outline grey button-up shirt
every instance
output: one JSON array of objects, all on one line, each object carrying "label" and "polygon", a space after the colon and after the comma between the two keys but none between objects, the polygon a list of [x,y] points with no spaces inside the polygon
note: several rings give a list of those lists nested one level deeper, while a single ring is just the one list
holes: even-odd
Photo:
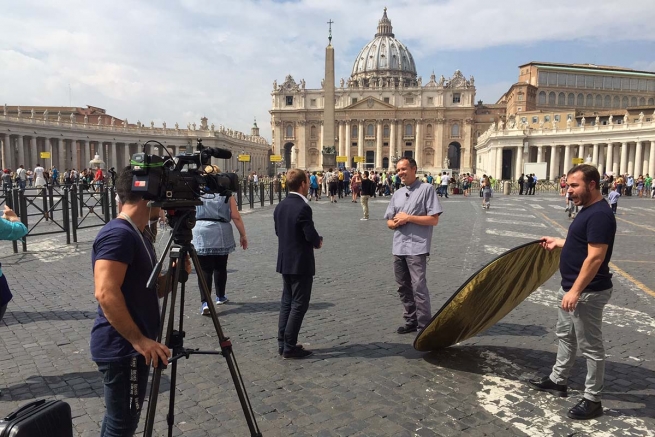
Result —
[{"label": "grey button-up shirt", "polygon": [[[404,212],[410,215],[421,216],[432,216],[443,212],[435,190],[430,184],[423,183],[418,178],[415,182],[396,191],[392,197],[383,218],[390,220],[399,212]],[[428,226],[408,223],[394,230],[392,254],[397,256],[426,254],[430,252],[431,242],[433,231],[433,226]]]}]

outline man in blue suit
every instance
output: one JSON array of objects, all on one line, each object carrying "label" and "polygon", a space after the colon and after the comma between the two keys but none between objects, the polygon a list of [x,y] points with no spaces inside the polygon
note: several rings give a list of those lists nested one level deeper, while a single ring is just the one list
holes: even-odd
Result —
[{"label": "man in blue suit", "polygon": [[283,282],[283,289],[279,319],[278,334],[279,353],[285,359],[301,359],[313,354],[296,343],[304,316],[308,308],[315,269],[314,249],[322,248],[322,239],[316,231],[312,218],[312,210],[308,203],[307,196],[309,189],[309,181],[305,172],[298,169],[292,169],[287,172],[286,181],[290,194],[275,207],[274,216],[275,230],[278,240],[277,272],[282,274]]}]

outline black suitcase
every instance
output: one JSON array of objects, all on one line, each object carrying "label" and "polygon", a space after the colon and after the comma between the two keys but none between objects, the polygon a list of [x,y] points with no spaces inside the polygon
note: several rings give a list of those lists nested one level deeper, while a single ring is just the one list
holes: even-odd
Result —
[{"label": "black suitcase", "polygon": [[71,410],[70,405],[65,402],[58,400],[48,400],[43,399],[34,401],[22,406],[18,409],[0,420],[0,437],[73,437],[73,432]]}]

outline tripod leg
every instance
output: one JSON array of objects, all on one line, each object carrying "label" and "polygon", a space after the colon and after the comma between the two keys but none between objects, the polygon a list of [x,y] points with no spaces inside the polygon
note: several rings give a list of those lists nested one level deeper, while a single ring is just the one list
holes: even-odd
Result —
[{"label": "tripod leg", "polygon": [[[144,437],[152,437],[156,408],[160,385],[161,374],[163,367],[160,363],[153,373],[145,427],[144,428]],[[170,298],[170,305],[166,336],[166,342],[168,347],[172,335],[175,312],[175,304],[177,293],[177,285],[179,282],[180,270],[184,268],[183,263],[177,262],[174,271],[173,277],[169,277],[166,282],[166,287],[171,289]],[[174,257],[173,253],[175,249],[171,249],[171,258],[169,264],[169,272],[173,269]],[[174,392],[174,388],[172,385],[171,392]],[[162,328],[163,331],[163,323]]]},{"label": "tripod leg", "polygon": [[[262,436],[256,421],[255,415],[249,400],[242,377],[232,350],[232,345],[228,338],[223,333],[214,305],[209,305],[210,314],[219,342],[222,354],[226,359],[231,376],[252,437]],[[201,272],[199,259],[194,247],[190,246],[189,253],[196,272]],[[206,300],[210,303],[210,295],[208,285],[205,281],[203,274],[198,274],[201,288]]]}]

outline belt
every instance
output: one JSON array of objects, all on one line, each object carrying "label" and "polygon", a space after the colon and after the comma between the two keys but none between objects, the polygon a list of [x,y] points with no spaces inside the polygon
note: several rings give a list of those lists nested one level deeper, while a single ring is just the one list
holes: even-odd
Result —
[{"label": "belt", "polygon": [[196,221],[205,221],[216,222],[229,223],[229,221],[224,219],[205,218],[197,218]]}]

